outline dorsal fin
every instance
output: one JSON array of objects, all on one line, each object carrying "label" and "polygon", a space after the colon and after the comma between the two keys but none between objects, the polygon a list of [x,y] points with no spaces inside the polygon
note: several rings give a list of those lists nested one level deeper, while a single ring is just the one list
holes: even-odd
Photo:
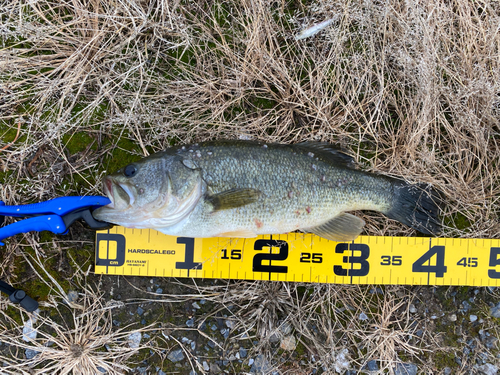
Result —
[{"label": "dorsal fin", "polygon": [[317,142],[308,141],[300,143],[291,145],[289,146],[303,152],[310,153],[314,156],[333,163],[346,167],[346,168],[355,169],[356,165],[353,157],[350,156],[337,147],[331,144],[324,142]]}]

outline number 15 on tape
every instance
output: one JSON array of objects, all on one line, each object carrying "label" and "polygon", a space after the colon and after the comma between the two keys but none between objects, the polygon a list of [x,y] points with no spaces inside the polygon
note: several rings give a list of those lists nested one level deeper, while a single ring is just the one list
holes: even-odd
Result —
[{"label": "number 15 on tape", "polygon": [[442,238],[361,236],[349,243],[329,241],[314,235],[294,233],[283,235],[264,236],[248,239],[211,238],[201,239],[168,236],[152,230],[127,229],[122,227],[115,227],[110,230],[98,232],[96,236],[96,273],[143,276],[211,278],[308,282],[346,284],[455,285],[500,286],[500,239],[462,239]]}]

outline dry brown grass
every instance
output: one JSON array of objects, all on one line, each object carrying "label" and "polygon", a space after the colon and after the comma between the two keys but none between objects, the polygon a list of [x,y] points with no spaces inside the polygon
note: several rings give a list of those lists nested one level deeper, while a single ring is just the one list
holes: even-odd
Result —
[{"label": "dry brown grass", "polygon": [[[4,127],[22,117],[22,140],[3,152],[5,169],[32,158],[43,145],[50,161],[59,158],[63,168],[82,177],[100,173],[100,156],[113,150],[123,136],[136,142],[134,153],[144,154],[161,149],[168,143],[221,138],[254,138],[280,142],[318,140],[337,143],[351,151],[365,168],[431,183],[446,194],[447,235],[489,237],[498,235],[499,157],[499,121],[498,3],[458,0],[433,4],[415,1],[402,3],[317,2],[305,7],[290,3],[239,1],[220,3],[194,3],[130,1],[53,2],[42,0],[33,2],[13,1],[4,6],[2,25],[3,47],[0,53],[3,98],[0,105]],[[64,154],[65,135],[82,130],[94,135],[100,145],[102,136],[111,135],[115,141],[77,163]],[[334,17],[337,21],[321,33],[299,42],[292,38],[301,28]],[[379,217],[376,224],[368,225],[368,234],[411,233]],[[54,174],[34,181],[35,197],[56,189],[44,180],[60,181]]]},{"label": "dry brown grass", "polygon": [[[131,370],[131,357],[138,354],[141,349],[151,349],[160,351],[143,338],[142,343],[132,344],[130,335],[142,335],[153,330],[152,326],[144,327],[128,326],[121,328],[112,327],[113,311],[123,306],[123,302],[111,301],[106,302],[101,293],[86,285],[85,275],[79,270],[75,276],[81,279],[80,292],[77,297],[70,298],[58,281],[48,273],[40,259],[33,258],[29,263],[33,268],[33,263],[44,272],[38,276],[52,291],[47,300],[40,305],[41,309],[27,314],[16,305],[10,304],[10,309],[0,309],[0,342],[6,343],[9,347],[0,358],[2,362],[2,374],[22,375],[35,374],[53,374],[92,375],[104,372],[108,374],[119,375]],[[21,316],[23,323],[21,326],[12,316]],[[26,351],[30,351],[34,354],[29,359]],[[15,314],[11,309],[17,310]]]},{"label": "dry brown grass", "polygon": [[[446,1],[315,1],[310,3],[245,0],[183,2],[143,0],[92,1],[17,0],[0,2],[0,178],[0,199],[12,204],[51,198],[63,194],[97,194],[101,175],[122,165],[108,164],[120,149],[132,155],[144,155],[164,148],[167,144],[222,138],[258,139],[277,142],[324,141],[336,143],[350,151],[364,168],[434,185],[444,196],[443,216],[446,236],[499,238],[500,192],[500,3],[493,1],[450,0]],[[289,322],[304,345],[324,366],[332,366],[340,350],[348,348],[353,362],[361,366],[374,357],[390,370],[402,352],[415,358],[436,344],[431,336],[416,337],[406,308],[414,296],[405,288],[390,289],[382,296],[370,293],[370,287],[307,286],[295,284],[241,282],[226,291],[206,296],[222,306],[231,303],[240,308],[234,318],[240,326],[261,339],[278,330],[283,321]],[[367,235],[415,235],[414,231],[377,214],[365,213]],[[332,17],[337,21],[312,38],[296,41],[293,37],[303,28]],[[72,155],[68,150],[82,132],[93,137],[88,147]],[[86,307],[106,315],[104,308],[87,299]],[[1,334],[20,338],[13,321],[12,328]],[[12,145],[18,122],[22,121],[20,137]],[[266,340],[261,340],[256,352],[270,347]],[[362,311],[369,316],[367,322],[357,319]]]}]

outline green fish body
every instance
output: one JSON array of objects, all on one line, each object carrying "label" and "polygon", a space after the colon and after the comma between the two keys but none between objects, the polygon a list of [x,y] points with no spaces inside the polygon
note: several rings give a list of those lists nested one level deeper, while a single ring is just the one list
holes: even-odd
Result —
[{"label": "green fish body", "polygon": [[170,148],[127,166],[104,179],[104,191],[112,201],[111,205],[97,209],[93,214],[96,219],[132,228],[151,228],[170,235],[190,237],[254,237],[260,234],[277,234],[297,231],[310,232],[331,240],[341,241],[352,240],[360,234],[364,225],[364,221],[346,212],[357,210],[372,210],[381,212],[426,234],[436,234],[440,231],[437,219],[438,208],[432,190],[389,177],[365,172],[356,169],[351,158],[326,143],[305,143],[293,145],[271,144],[249,141],[217,141]]}]

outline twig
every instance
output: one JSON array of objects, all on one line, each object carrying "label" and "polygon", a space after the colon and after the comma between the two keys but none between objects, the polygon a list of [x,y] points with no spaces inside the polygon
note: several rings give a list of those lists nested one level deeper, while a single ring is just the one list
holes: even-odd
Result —
[{"label": "twig", "polygon": [[5,150],[13,144],[15,143],[18,138],[20,132],[21,124],[20,120],[18,120],[18,127],[16,135],[13,141],[0,149],[0,153],[1,152]]}]

